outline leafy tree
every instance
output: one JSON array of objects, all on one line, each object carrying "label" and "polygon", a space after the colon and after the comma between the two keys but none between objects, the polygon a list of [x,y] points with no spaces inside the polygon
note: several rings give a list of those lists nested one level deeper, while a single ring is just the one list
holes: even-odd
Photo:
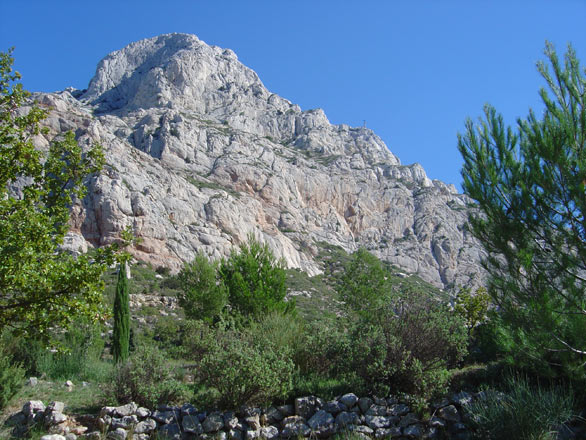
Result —
[{"label": "leafy tree", "polygon": [[246,243],[241,244],[239,252],[234,250],[228,259],[222,261],[220,268],[220,274],[228,290],[229,302],[233,310],[247,317],[258,318],[270,311],[290,312],[294,310],[294,303],[284,301],[286,290],[285,282],[286,274],[283,260],[277,260],[267,244],[261,244],[251,235]]},{"label": "leafy tree", "polygon": [[584,376],[586,316],[586,80],[571,45],[561,62],[552,45],[547,43],[545,51],[549,63],[538,62],[538,69],[550,90],[541,89],[539,93],[546,109],[540,118],[531,110],[526,119],[518,119],[516,129],[505,127],[502,117],[489,104],[484,108],[485,117],[477,124],[467,120],[465,133],[457,138],[464,161],[462,172],[464,192],[477,201],[478,212],[470,216],[470,228],[488,253],[484,263],[489,275],[489,291],[511,333],[518,362],[528,366],[539,366],[545,373],[554,374],[561,366],[564,374]]},{"label": "leafy tree", "polygon": [[42,132],[39,123],[47,114],[29,101],[29,93],[23,90],[18,73],[12,71],[13,59],[10,52],[0,54],[0,330],[11,327],[20,332],[44,335],[49,327],[68,327],[80,315],[95,320],[103,316],[102,303],[103,282],[101,276],[108,264],[112,262],[114,249],[100,250],[92,257],[85,255],[76,258],[61,251],[60,246],[68,229],[69,211],[74,199],[83,197],[85,190],[83,179],[101,168],[104,161],[101,148],[96,146],[84,152],[76,142],[73,134],[69,133],[51,144],[47,153],[36,149],[30,139]]},{"label": "leafy tree", "polygon": [[178,296],[180,306],[184,308],[187,318],[200,319],[210,322],[221,313],[226,306],[228,299],[228,293],[223,281],[220,277],[218,269],[219,264],[216,262],[210,262],[205,255],[198,253],[192,263],[185,264],[178,276],[181,292]]},{"label": "leafy tree", "polygon": [[113,358],[116,363],[125,361],[128,357],[129,353],[130,333],[130,317],[129,294],[128,280],[126,270],[126,261],[120,264],[118,275],[114,305],[114,322],[112,348]]},{"label": "leafy tree", "polygon": [[484,287],[479,287],[473,294],[470,288],[462,288],[458,293],[455,301],[454,308],[455,312],[459,314],[464,319],[468,332],[469,338],[475,328],[487,319],[490,297]]},{"label": "leafy tree", "polygon": [[363,248],[352,254],[350,261],[344,267],[344,272],[340,280],[338,291],[342,299],[350,309],[366,317],[373,317],[373,313],[380,309],[390,301],[391,286],[390,279],[391,275],[380,260]]}]

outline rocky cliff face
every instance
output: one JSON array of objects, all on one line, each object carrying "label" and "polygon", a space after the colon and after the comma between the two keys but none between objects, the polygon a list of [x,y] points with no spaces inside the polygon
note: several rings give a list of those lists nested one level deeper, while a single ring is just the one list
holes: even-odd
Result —
[{"label": "rocky cliff face", "polygon": [[80,143],[89,145],[97,142],[103,145],[108,164],[100,175],[90,179],[88,196],[73,207],[72,228],[65,246],[82,251],[111,243],[128,224],[143,241],[132,250],[136,258],[177,269],[200,250],[215,258],[225,256],[250,233],[265,242],[292,267],[300,268],[313,275],[320,271],[315,259],[320,241],[336,244],[351,252],[362,246],[380,257],[441,287],[468,285],[477,276],[480,248],[465,229],[468,200],[451,186],[428,178],[419,164],[404,166],[370,129],[330,124],[322,110],[304,110],[267,90],[254,72],[240,63],[232,50],[207,45],[193,35],[168,34],[134,43],[103,58],[87,90],[36,95],[38,102],[53,109],[46,123],[52,129],[48,137],[36,139],[41,146],[64,130],[74,130]]}]

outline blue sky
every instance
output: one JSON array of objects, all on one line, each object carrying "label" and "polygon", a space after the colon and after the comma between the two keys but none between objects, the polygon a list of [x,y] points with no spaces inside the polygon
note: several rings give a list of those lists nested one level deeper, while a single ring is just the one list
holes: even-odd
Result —
[{"label": "blue sky", "polygon": [[70,86],[86,88],[101,58],[133,41],[169,32],[193,33],[207,43],[233,49],[242,62],[256,71],[268,89],[300,105],[302,109],[323,108],[331,122],[358,126],[364,123],[381,137],[404,164],[420,162],[430,177],[460,186],[461,159],[457,147],[457,133],[462,131],[467,117],[479,118],[484,103],[491,103],[513,124],[516,117],[526,115],[530,107],[539,111],[541,107],[537,92],[544,84],[535,68],[535,63],[542,58],[545,40],[552,41],[561,54],[571,42],[582,64],[586,66],[586,0],[442,0],[380,1],[272,0],[110,1],[90,2],[70,1],[0,0],[0,51],[15,45],[16,68],[22,73],[24,87],[33,91],[55,91]]}]

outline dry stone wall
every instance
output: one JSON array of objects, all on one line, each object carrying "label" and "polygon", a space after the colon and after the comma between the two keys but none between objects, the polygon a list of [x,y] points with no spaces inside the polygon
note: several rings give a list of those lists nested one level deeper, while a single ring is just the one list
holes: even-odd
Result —
[{"label": "dry stone wall", "polygon": [[350,392],[328,402],[314,396],[296,398],[293,403],[265,408],[244,407],[237,411],[202,411],[190,404],[179,406],[160,405],[155,411],[143,408],[134,403],[116,407],[103,407],[96,421],[99,430],[89,432],[86,427],[74,426],[63,412],[63,404],[55,401],[46,408],[41,402],[31,401],[24,405],[22,412],[12,417],[22,423],[44,422],[52,433],[40,440],[100,440],[104,438],[115,440],[149,440],[156,434],[160,440],[245,440],[264,439],[268,440],[310,438],[328,438],[340,433],[351,432],[365,439],[393,438],[402,439],[468,439],[472,436],[465,422],[465,407],[481,395],[459,392],[430,406],[430,417],[421,420],[410,405],[393,396],[387,398],[359,397]]}]

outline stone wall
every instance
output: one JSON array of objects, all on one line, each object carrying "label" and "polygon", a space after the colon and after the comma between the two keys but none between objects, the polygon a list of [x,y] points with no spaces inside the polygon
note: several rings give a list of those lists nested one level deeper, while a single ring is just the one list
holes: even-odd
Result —
[{"label": "stone wall", "polygon": [[472,437],[463,419],[463,408],[477,396],[464,392],[460,392],[433,404],[429,409],[431,416],[424,419],[418,416],[409,404],[393,396],[387,398],[361,397],[349,393],[327,402],[316,396],[296,398],[293,403],[264,409],[244,407],[237,411],[202,411],[188,403],[180,407],[163,405],[154,410],[144,409],[133,403],[117,407],[104,407],[94,422],[93,431],[62,414],[63,404],[55,401],[46,408],[41,402],[26,402],[21,413],[16,414],[11,418],[22,424],[38,422],[45,423],[51,435],[44,436],[41,440],[74,440],[78,439],[99,440],[103,439],[122,440],[128,439],[147,440],[152,438],[174,440],[196,439],[209,440],[297,439],[302,437],[327,438],[339,433],[352,432],[363,438],[436,439],[467,439]]}]

